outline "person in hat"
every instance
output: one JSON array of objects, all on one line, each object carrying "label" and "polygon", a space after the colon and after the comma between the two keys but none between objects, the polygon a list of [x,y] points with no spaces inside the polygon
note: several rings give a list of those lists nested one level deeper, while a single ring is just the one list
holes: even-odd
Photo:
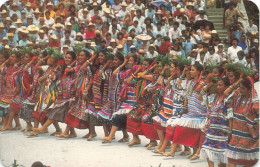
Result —
[{"label": "person in hat", "polygon": [[85,39],[87,40],[91,40],[94,39],[95,35],[95,25],[93,23],[89,23],[86,29],[85,35]]},{"label": "person in hat", "polygon": [[3,10],[0,12],[1,16],[3,22],[5,18],[8,17],[8,14],[6,10]]},{"label": "person in hat", "polygon": [[82,24],[83,23],[88,24],[89,23],[91,19],[89,14],[89,10],[88,12],[87,8],[84,8],[82,12],[82,14],[83,15],[79,16],[79,23]]},{"label": "person in hat", "polygon": [[27,21],[25,25],[27,27],[33,24],[33,16],[32,15],[28,15],[27,17]]},{"label": "person in hat", "polygon": [[73,25],[69,22],[65,24],[65,29],[70,32],[70,36],[75,40],[76,36],[76,31],[73,30]]},{"label": "person in hat", "polygon": [[94,11],[99,11],[99,14],[97,15],[102,16],[102,12],[99,10],[99,6],[97,2],[93,2],[92,7],[92,8],[89,12],[90,17],[93,17],[94,15]]},{"label": "person in hat", "polygon": [[198,14],[195,18],[195,21],[202,20],[208,20],[207,14],[206,16],[205,13],[206,13],[203,8],[199,8],[198,10]]},{"label": "person in hat", "polygon": [[161,34],[163,38],[164,37],[166,36],[166,33],[164,29],[162,29],[162,25],[161,22],[158,22],[156,27],[154,28],[153,32],[154,36],[158,36],[156,35]]},{"label": "person in hat", "polygon": [[37,26],[38,25],[40,24],[40,17],[41,11],[40,13],[39,8],[36,8],[34,12],[33,13],[33,24]]},{"label": "person in hat", "polygon": [[124,48],[121,44],[120,44],[116,46],[116,52],[122,53]]},{"label": "person in hat", "polygon": [[7,44],[8,46],[8,38],[7,37],[3,37],[1,42],[0,49],[6,48],[5,47]]},{"label": "person in hat", "polygon": [[58,23],[56,24],[55,25],[55,31],[54,29],[53,34],[57,36],[59,38],[57,39],[62,39],[64,36],[64,30],[62,29],[63,27],[63,25],[59,23]]},{"label": "person in hat", "polygon": [[52,35],[50,38],[49,46],[52,47],[56,47],[61,48],[61,46],[60,42],[57,37],[56,35]]},{"label": "person in hat", "polygon": [[34,43],[35,43],[37,38],[39,38],[38,32],[39,30],[39,28],[34,25],[30,25],[28,28],[29,34],[29,41],[33,42]]},{"label": "person in hat", "polygon": [[179,16],[181,12],[180,13],[181,5],[179,3],[176,7],[176,9],[173,13],[173,18],[178,17]]},{"label": "person in hat", "polygon": [[26,13],[26,15],[33,15],[33,10],[30,2],[29,1],[26,5],[25,11]]},{"label": "person in hat", "polygon": [[28,37],[29,31],[27,30],[22,30],[21,33],[22,33],[21,36],[21,40],[20,40],[18,45],[21,46],[26,46],[29,42]]},{"label": "person in hat", "polygon": [[36,44],[38,45],[43,44],[41,45],[47,46],[49,41],[48,37],[43,34],[45,34],[43,30],[41,30],[43,29],[39,30],[38,35],[39,33],[39,38],[36,39]]},{"label": "person in hat", "polygon": [[131,52],[131,49],[130,48],[133,43],[132,40],[134,40],[130,37],[128,37],[124,45],[124,49],[123,53],[125,57],[126,55],[126,54]]},{"label": "person in hat", "polygon": [[12,23],[13,22],[17,21],[17,17],[15,13],[12,18],[12,21],[10,17],[8,17],[6,18],[4,24],[5,24],[5,28],[7,31],[10,27]]},{"label": "person in hat", "polygon": [[149,51],[145,54],[145,58],[155,59],[158,55],[158,51],[157,53],[156,48],[154,44],[150,44],[148,50]]},{"label": "person in hat", "polygon": [[157,10],[157,11],[154,16],[153,19],[153,24],[157,25],[156,24],[162,19],[162,14],[161,10]]},{"label": "person in hat", "polygon": [[69,15],[69,12],[67,10],[65,6],[65,3],[64,2],[60,2],[57,4],[58,10],[56,12],[56,16],[58,16],[62,14],[65,16],[66,19]]},{"label": "person in hat", "polygon": [[202,0],[195,0],[194,5],[195,10],[196,9],[203,8],[204,10],[205,6],[205,2]]},{"label": "person in hat", "polygon": [[54,25],[54,21],[53,17],[50,16],[50,12],[51,13],[48,9],[47,12],[46,10],[44,14],[45,16],[45,22],[44,22],[48,27],[52,27],[53,23]]},{"label": "person in hat", "polygon": [[221,43],[217,45],[218,49],[216,53],[216,55],[217,53],[220,58],[220,61],[227,60],[228,60],[228,58],[227,54],[224,50],[224,44]]},{"label": "person in hat", "polygon": [[16,14],[19,19],[21,19],[21,14],[19,10],[19,6],[15,3],[13,3],[11,7],[9,12],[9,16],[12,17],[13,14]]},{"label": "person in hat", "polygon": [[44,16],[46,19],[46,13],[48,10],[49,14],[49,18],[50,16],[53,20],[55,18],[55,14],[56,14],[54,10],[53,9],[53,5],[50,1],[46,6],[47,9],[44,11]]},{"label": "person in hat", "polygon": [[47,26],[45,23],[45,18],[44,17],[40,17],[40,21],[38,25],[37,26],[38,28],[42,28],[43,26]]},{"label": "person in hat", "polygon": [[13,36],[14,41],[16,41],[17,43],[18,39],[18,35],[16,31],[16,27],[13,25],[11,25],[8,32],[11,33],[13,33],[14,38]]}]

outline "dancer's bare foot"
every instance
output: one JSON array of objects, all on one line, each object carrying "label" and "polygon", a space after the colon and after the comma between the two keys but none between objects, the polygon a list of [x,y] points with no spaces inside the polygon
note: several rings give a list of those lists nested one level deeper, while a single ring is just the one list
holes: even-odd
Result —
[{"label": "dancer's bare foot", "polygon": [[28,133],[26,132],[32,131],[32,127],[27,127],[23,130],[21,131],[24,133]]},{"label": "dancer's bare foot", "polygon": [[112,139],[108,137],[103,137],[102,139],[102,143],[111,143],[113,139]]},{"label": "dancer's bare foot", "polygon": [[49,135],[52,136],[58,135],[62,133],[62,129],[57,129],[59,130],[55,130],[57,131]]},{"label": "dancer's bare foot", "polygon": [[97,136],[96,132],[95,134],[90,134],[88,138],[86,139],[89,141],[90,141]]},{"label": "dancer's bare foot", "polygon": [[88,138],[90,135],[90,133],[87,134],[82,137],[83,138]]},{"label": "dancer's bare foot", "polygon": [[64,138],[69,138],[69,134],[67,134],[61,133],[63,134],[59,134],[55,135],[55,137]]},{"label": "dancer's bare foot", "polygon": [[141,144],[141,140],[139,139],[133,139],[132,141],[128,143],[128,146],[138,145]]},{"label": "dancer's bare foot", "polygon": [[168,156],[174,157],[175,155],[175,154],[171,152],[166,152],[168,153],[163,153],[163,156],[170,157]]},{"label": "dancer's bare foot", "polygon": [[0,130],[0,131],[4,131],[13,130],[13,128],[12,127],[4,126],[6,127],[2,127]]},{"label": "dancer's bare foot", "polygon": [[157,146],[157,141],[153,141],[149,143],[147,147],[147,149],[151,149],[149,148],[153,147]]}]

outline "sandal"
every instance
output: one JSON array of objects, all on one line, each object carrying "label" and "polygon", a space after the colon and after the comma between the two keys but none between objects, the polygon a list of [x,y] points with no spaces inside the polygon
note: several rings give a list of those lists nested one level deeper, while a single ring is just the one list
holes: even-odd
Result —
[{"label": "sandal", "polygon": [[0,129],[0,131],[5,131],[12,130],[14,128],[10,127],[4,127]]},{"label": "sandal", "polygon": [[155,143],[149,143],[147,147],[147,149],[151,149],[149,148],[154,147],[158,145],[157,142]]},{"label": "sandal", "polygon": [[20,130],[21,128],[21,126],[17,126],[11,129],[12,130]]},{"label": "sandal", "polygon": [[152,150],[153,153],[160,154],[164,154],[165,152],[164,151],[162,152],[158,149]]},{"label": "sandal", "polygon": [[69,135],[67,134],[62,134],[64,133],[55,135],[55,137],[64,138],[69,138]]},{"label": "sandal", "polygon": [[103,144],[107,143],[111,143],[113,139],[111,140],[110,141],[107,137],[103,137],[105,138],[102,138],[102,142]]},{"label": "sandal", "polygon": [[95,134],[93,135],[88,135],[90,136],[86,139],[89,141],[90,141],[98,135]]},{"label": "sandal", "polygon": [[34,137],[38,136],[38,133],[34,131],[26,135],[29,137]]},{"label": "sandal", "polygon": [[73,138],[77,137],[77,134],[71,134],[70,133],[69,138]]},{"label": "sandal", "polygon": [[89,133],[85,135],[81,138],[87,138],[91,135]]},{"label": "sandal", "polygon": [[126,138],[124,137],[117,142],[128,142],[130,140],[129,136]]},{"label": "sandal", "polygon": [[186,156],[191,154],[191,151],[189,149],[188,151],[184,151],[180,153],[180,156]]},{"label": "sandal", "polygon": [[63,133],[62,132],[62,131],[58,132],[55,132],[50,134],[50,136],[55,136]]},{"label": "sandal", "polygon": [[167,153],[163,153],[163,156],[170,157],[168,156],[174,157],[176,155],[173,153],[169,152]]},{"label": "sandal", "polygon": [[136,141],[133,141],[133,140],[127,144],[129,145],[127,146],[132,146],[141,144],[141,141],[140,140]]},{"label": "sandal", "polygon": [[199,159],[199,155],[198,154],[194,154],[190,159],[191,161],[194,160]]}]

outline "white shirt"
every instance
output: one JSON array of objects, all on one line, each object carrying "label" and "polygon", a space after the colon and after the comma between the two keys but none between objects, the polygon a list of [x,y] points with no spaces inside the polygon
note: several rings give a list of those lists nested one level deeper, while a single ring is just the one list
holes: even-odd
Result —
[{"label": "white shirt", "polygon": [[48,21],[46,17],[45,20],[45,24],[49,27],[51,27],[54,23],[54,19],[50,17]]},{"label": "white shirt", "polygon": [[178,27],[175,31],[174,28],[170,28],[169,33],[169,37],[172,42],[172,39],[174,39],[174,40],[178,38],[182,35],[181,31]]},{"label": "white shirt", "polygon": [[157,57],[158,56],[158,52],[156,51],[155,50],[153,54],[152,54],[148,51],[145,57],[147,58],[151,58],[152,59]]},{"label": "white shirt", "polygon": [[258,28],[254,23],[251,28],[250,25],[246,26],[245,30],[247,34],[247,32],[253,33],[251,32],[258,32]]},{"label": "white shirt", "polygon": [[235,48],[232,46],[228,48],[228,50],[227,54],[231,56],[229,57],[233,62],[237,57],[237,52],[243,49],[239,46],[238,46]]},{"label": "white shirt", "polygon": [[134,17],[133,22],[136,21],[138,21],[138,26],[142,26],[144,23],[145,17],[143,16],[142,15],[139,19],[136,15],[136,17]]},{"label": "white shirt", "polygon": [[207,52],[204,58],[204,63],[209,64],[209,63],[213,63],[215,65],[219,63],[220,62],[220,58],[219,55],[218,55],[215,53],[211,55],[208,51],[208,54]]},{"label": "white shirt", "polygon": [[244,57],[242,60],[239,60],[237,57],[235,60],[236,63],[246,66],[247,64],[246,60],[245,59]]}]

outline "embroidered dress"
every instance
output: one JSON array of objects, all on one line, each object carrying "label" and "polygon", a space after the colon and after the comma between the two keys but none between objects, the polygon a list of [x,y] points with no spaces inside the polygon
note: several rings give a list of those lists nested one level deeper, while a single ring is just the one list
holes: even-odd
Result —
[{"label": "embroidered dress", "polygon": [[22,106],[22,102],[23,102],[25,98],[29,97],[31,94],[31,84],[32,82],[34,69],[31,67],[27,70],[29,71],[23,71],[24,65],[16,72],[15,80],[15,84],[19,89],[19,94],[16,96],[14,98],[11,104],[10,105],[10,110],[15,112],[19,114]]},{"label": "embroidered dress", "polygon": [[234,94],[233,103],[228,104],[228,114],[232,115],[233,113],[232,135],[225,154],[229,162],[236,164],[245,165],[252,165],[258,161],[259,155],[259,124],[258,120],[259,114],[259,102],[256,94],[253,98],[250,105],[250,99],[243,100],[245,99],[240,92],[236,91]]},{"label": "embroidered dress", "polygon": [[73,74],[69,74],[63,73],[63,74],[57,82],[57,87],[56,85],[57,91],[57,98],[54,103],[50,106],[50,109],[46,116],[50,119],[53,120],[59,121],[60,122],[64,122],[66,116],[70,107],[70,103],[71,99],[75,96],[75,92],[74,85],[72,81],[75,79],[75,75]]},{"label": "embroidered dress", "polygon": [[40,71],[35,69],[34,69],[32,82],[31,89],[31,93],[29,97],[25,98],[21,105],[21,109],[19,113],[19,117],[25,120],[26,121],[33,121],[32,118],[32,113],[34,110],[35,105],[39,98],[39,89],[38,80],[41,75]]},{"label": "embroidered dress", "polygon": [[101,110],[104,103],[107,99],[108,87],[108,80],[102,80],[105,79],[102,75],[100,77],[99,75],[100,71],[102,68],[102,64],[98,69],[93,77],[93,82],[92,87],[93,97],[90,102],[86,111],[88,114],[88,122],[94,126],[98,126],[102,123],[100,122],[99,122],[97,113]]},{"label": "embroidered dress", "polygon": [[[200,157],[205,158],[209,158],[210,161],[217,162],[227,163],[227,159],[224,155],[226,147],[227,149],[228,139],[228,130],[229,132],[228,120],[229,116],[227,114],[227,108],[224,103],[224,99],[219,99],[217,95],[213,95],[215,96],[213,101],[211,101],[211,103],[208,108],[209,108],[210,115],[209,126],[208,131],[205,138],[203,142],[202,148],[200,153]],[[222,101],[217,101],[220,100]]]},{"label": "embroidered dress", "polygon": [[5,75],[7,68],[5,65],[0,73],[0,98],[2,98],[3,94],[4,96],[6,82],[5,81]]},{"label": "embroidered dress", "polygon": [[16,67],[12,66],[8,66],[4,74],[5,84],[5,90],[3,95],[0,100],[0,116],[4,116],[7,117],[9,113],[9,110],[10,104],[12,101],[15,95],[15,88],[13,84],[12,85],[13,81],[14,77],[13,78],[13,73],[15,73]]},{"label": "embroidered dress", "polygon": [[92,92],[86,90],[89,85],[92,85],[92,73],[90,67],[88,66],[86,71],[79,70],[81,66],[77,66],[77,67],[75,71],[76,75],[75,84],[75,89],[77,93],[76,98],[73,99],[68,113],[65,119],[65,123],[69,125],[68,126],[80,129],[87,129],[89,126],[87,119],[88,121],[88,114],[86,113],[86,109],[90,99],[92,98]]},{"label": "embroidered dress", "polygon": [[33,111],[32,116],[40,120],[42,123],[46,121],[46,115],[48,111],[49,108],[55,100],[56,98],[55,90],[56,88],[56,77],[55,75],[52,79],[51,77],[51,73],[53,70],[53,68],[48,66],[49,65],[44,65],[46,66],[41,66],[44,73],[44,75],[38,80],[42,80],[39,84],[39,99],[34,108],[34,113]]},{"label": "embroidered dress", "polygon": [[153,122],[153,117],[159,114],[158,113],[158,112],[162,105],[163,99],[162,101],[163,90],[157,83],[158,76],[154,76],[154,81],[147,86],[146,85],[144,93],[147,97],[146,101],[147,105],[147,109],[142,113],[142,131],[143,133],[148,139],[155,140],[159,139],[155,126]]},{"label": "embroidered dress", "polygon": [[[103,107],[97,114],[99,118],[100,122],[107,123],[107,124],[111,124],[112,115],[116,110],[118,106],[119,102],[118,103],[120,90],[121,86],[121,83],[115,75],[113,75],[111,70],[110,70],[108,71],[107,71],[103,74],[105,78],[103,79],[109,81],[108,86],[108,96],[107,100],[104,105]],[[105,79],[106,78],[108,79]]]},{"label": "embroidered dress", "polygon": [[175,127],[174,135],[173,138],[173,142],[175,143],[192,146],[197,147],[201,144],[202,140],[202,134],[201,129],[205,126],[206,120],[206,115],[207,113],[206,106],[202,105],[198,98],[199,93],[193,91],[193,86],[197,83],[195,82],[190,82],[190,84],[188,84],[187,91],[188,108],[188,112],[184,114],[179,118],[174,119],[171,124],[171,125]]}]

